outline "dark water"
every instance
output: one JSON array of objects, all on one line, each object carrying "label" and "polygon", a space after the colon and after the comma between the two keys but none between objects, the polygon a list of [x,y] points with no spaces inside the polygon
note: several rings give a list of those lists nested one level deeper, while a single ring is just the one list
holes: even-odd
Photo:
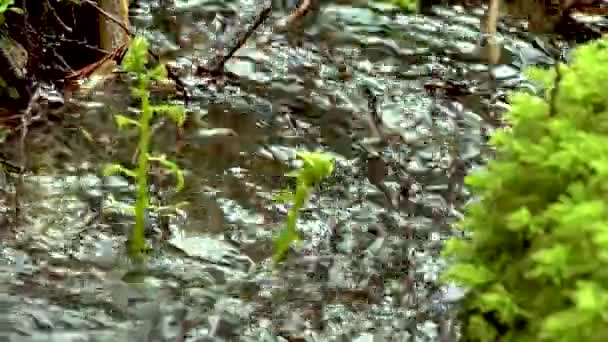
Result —
[{"label": "dark water", "polygon": [[[150,215],[148,236],[157,248],[143,273],[131,268],[124,259],[124,237],[133,221],[125,207],[133,202],[133,186],[121,177],[99,177],[105,162],[133,162],[135,133],[116,131],[111,114],[136,113],[123,80],[109,80],[89,93],[75,96],[63,105],[53,89],[45,89],[41,111],[51,118],[33,127],[23,148],[16,137],[4,144],[4,152],[16,159],[25,150],[28,165],[39,172],[25,176],[23,183],[5,178],[3,200],[7,229],[0,254],[1,268],[0,329],[22,341],[278,341],[451,341],[456,339],[450,306],[462,295],[458,289],[440,285],[437,278],[445,263],[439,256],[443,240],[456,233],[449,225],[460,218],[468,195],[461,182],[465,173],[484,164],[491,154],[486,144],[488,134],[499,125],[509,91],[521,88],[537,91],[520,73],[526,65],[550,66],[554,48],[517,27],[502,27],[503,60],[490,70],[473,52],[479,40],[479,13],[438,7],[433,17],[405,15],[387,4],[326,5],[302,32],[282,32],[272,26],[289,12],[278,8],[225,66],[237,76],[219,85],[193,74],[195,66],[212,58],[215,47],[249,21],[261,5],[244,1],[156,1],[132,3],[132,23],[148,37],[154,50],[177,69],[191,96],[186,129],[179,135],[170,122],[157,122],[153,148],[175,159],[186,173],[186,190],[174,194],[171,179],[154,170],[152,195],[159,206],[187,201],[177,212]],[[305,239],[278,269],[271,266],[272,236],[284,224],[288,207],[273,201],[274,194],[291,184],[283,174],[296,165],[295,151],[320,150],[336,155],[336,172],[315,192],[297,224]],[[177,103],[183,101],[169,84],[154,88],[154,97]],[[11,224],[16,191],[22,222]]]}]

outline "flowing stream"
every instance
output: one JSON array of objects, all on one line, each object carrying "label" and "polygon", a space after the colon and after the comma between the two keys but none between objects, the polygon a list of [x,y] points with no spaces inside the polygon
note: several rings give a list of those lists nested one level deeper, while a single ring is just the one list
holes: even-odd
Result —
[{"label": "flowing stream", "polygon": [[[213,58],[215,50],[261,8],[252,0],[145,0],[131,4],[131,23],[150,40],[152,48],[177,70],[190,95],[187,125],[182,133],[161,119],[155,126],[154,149],[176,159],[186,173],[186,189],[174,194],[172,180],[156,169],[151,191],[157,204],[188,202],[175,213],[150,213],[147,235],[156,247],[144,273],[130,268],[124,257],[124,241],[134,220],[124,208],[133,203],[134,188],[124,177],[101,177],[102,165],[111,162],[131,163],[135,152],[135,132],[118,132],[111,115],[118,113],[137,114],[124,79],[117,78],[64,102],[61,95],[51,88],[44,89],[42,109],[51,119],[32,128],[24,148],[15,136],[1,150],[16,159],[26,150],[29,165],[38,171],[20,180],[4,177],[0,202],[6,228],[0,246],[0,333],[25,341],[455,341],[457,328],[449,308],[461,298],[462,290],[440,284],[438,278],[445,263],[439,256],[443,241],[458,232],[450,225],[461,218],[463,206],[470,198],[462,183],[463,176],[492,158],[486,139],[501,123],[500,117],[508,107],[506,94],[513,90],[540,91],[521,74],[525,66],[551,67],[557,49],[544,38],[529,34],[520,26],[500,26],[504,58],[491,69],[476,57],[481,12],[443,7],[434,9],[435,16],[408,15],[386,3],[323,4],[321,11],[300,30],[278,30],[276,24],[289,12],[290,4],[281,4],[225,66],[233,76],[214,83],[195,74],[196,66]],[[289,207],[272,199],[291,182],[284,174],[297,165],[296,150],[320,150],[336,155],[336,172],[315,192],[297,223],[304,240],[278,269],[272,266],[272,235],[283,227]],[[177,103],[183,101],[171,84],[160,84],[153,90],[154,97]],[[21,222],[13,223],[15,201],[19,203]]]}]

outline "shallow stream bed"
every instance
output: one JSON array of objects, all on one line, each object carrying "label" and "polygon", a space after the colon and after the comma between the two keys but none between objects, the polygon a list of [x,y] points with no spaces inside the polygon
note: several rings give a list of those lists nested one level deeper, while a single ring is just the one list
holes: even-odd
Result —
[{"label": "shallow stream bed", "polygon": [[[5,230],[0,247],[0,333],[25,341],[454,341],[457,332],[448,307],[462,296],[460,291],[437,282],[444,263],[439,256],[443,240],[458,233],[449,225],[461,218],[463,205],[470,199],[461,178],[492,156],[486,144],[488,134],[500,126],[508,92],[517,89],[537,90],[521,73],[525,65],[551,66],[554,47],[516,27],[502,27],[503,60],[491,70],[476,57],[481,12],[471,13],[458,8],[436,8],[434,17],[406,15],[388,4],[328,5],[294,42],[294,33],[272,29],[274,23],[289,12],[278,8],[225,66],[234,76],[217,85],[192,73],[214,53],[213,48],[258,9],[253,1],[136,1],[131,10],[134,25],[149,37],[152,47],[177,69],[191,96],[186,129],[179,134],[168,121],[157,123],[154,148],[173,157],[186,172],[186,190],[174,195],[171,180],[160,174],[154,175],[153,197],[164,204],[189,202],[173,215],[150,214],[148,236],[157,248],[142,273],[130,267],[124,257],[124,240],[134,220],[123,209],[133,202],[133,185],[121,177],[100,177],[104,163],[133,161],[135,135],[116,130],[111,114],[133,112],[127,86],[120,80],[107,81],[101,88],[63,103],[60,95],[47,88],[41,110],[62,118],[32,127],[25,148],[20,150],[18,136],[4,144],[3,151],[16,160],[26,150],[28,166],[38,171],[22,180],[4,179],[2,201]],[[284,173],[298,165],[294,155],[297,150],[322,150],[336,155],[336,171],[313,196],[297,223],[305,239],[276,270],[271,263],[273,234],[284,226],[288,206],[273,201],[274,195],[291,183]],[[158,96],[183,101],[169,89],[157,89]],[[15,200],[19,203],[21,222],[13,222]]]}]

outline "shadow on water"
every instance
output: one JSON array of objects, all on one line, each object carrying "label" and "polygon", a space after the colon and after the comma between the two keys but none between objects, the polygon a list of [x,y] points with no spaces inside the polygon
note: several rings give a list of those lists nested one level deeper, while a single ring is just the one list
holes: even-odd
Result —
[{"label": "shadow on water", "polygon": [[[293,32],[281,33],[271,25],[288,11],[279,8],[225,67],[238,77],[219,85],[192,74],[193,66],[210,56],[213,47],[256,5],[231,1],[179,1],[171,4],[152,1],[132,4],[133,23],[148,36],[155,50],[176,67],[191,93],[186,128],[180,133],[168,122],[155,123],[154,149],[175,158],[186,173],[186,187],[181,193],[172,192],[173,179],[154,169],[151,190],[156,204],[188,202],[175,213],[150,213],[147,235],[157,248],[144,275],[133,271],[124,260],[124,237],[134,221],[125,208],[133,202],[133,186],[121,177],[100,177],[101,166],[111,161],[133,166],[135,133],[115,129],[112,113],[137,114],[124,79],[118,77],[64,102],[52,89],[46,89],[39,113],[63,120],[47,120],[32,127],[23,150],[16,136],[2,146],[9,159],[19,160],[25,150],[27,168],[38,172],[25,176],[23,184],[8,179],[3,197],[7,227],[11,225],[15,198],[11,183],[18,187],[22,223],[14,227],[16,234],[2,242],[0,282],[11,333],[39,338],[50,336],[88,340],[194,341],[247,340],[255,341],[354,340],[450,340],[454,331],[449,305],[461,296],[457,289],[442,287],[436,279],[444,264],[439,255],[442,241],[454,234],[449,224],[460,218],[462,206],[468,199],[461,178],[491,155],[486,146],[487,134],[499,126],[507,91],[520,88],[534,89],[521,74],[522,66],[551,64],[554,59],[518,29],[503,32],[505,61],[491,70],[496,83],[487,76],[488,67],[476,59],[474,49],[479,39],[479,14],[439,7],[433,17],[408,16],[385,4],[359,6],[327,5],[299,39],[300,46],[292,45]],[[282,227],[288,207],[273,200],[276,193],[292,184],[283,175],[296,165],[295,150],[324,150],[337,155],[336,172],[310,200],[298,224],[305,239],[276,272],[271,268],[272,234]],[[181,102],[169,84],[154,88],[155,98]]]}]

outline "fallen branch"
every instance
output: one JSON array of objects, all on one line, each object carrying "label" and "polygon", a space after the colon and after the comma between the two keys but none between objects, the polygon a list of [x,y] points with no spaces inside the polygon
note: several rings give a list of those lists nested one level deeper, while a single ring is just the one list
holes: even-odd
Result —
[{"label": "fallen branch", "polygon": [[14,206],[14,225],[21,221],[21,194],[25,191],[24,178],[24,173],[27,168],[28,163],[26,149],[26,139],[29,131],[29,127],[34,118],[33,117],[33,111],[37,104],[41,94],[40,90],[40,86],[36,84],[27,106],[21,117],[22,124],[20,128],[21,132],[18,148],[20,156],[19,166],[21,172],[18,173],[17,181],[15,185]]},{"label": "fallen branch", "polygon": [[246,42],[253,33],[271,14],[271,7],[269,6],[262,9],[256,16],[254,23],[246,30],[240,31],[232,42],[229,52],[225,55],[221,53],[217,54],[214,59],[210,62],[208,66],[198,66],[196,74],[202,77],[202,75],[217,76],[223,74],[225,64]]}]

